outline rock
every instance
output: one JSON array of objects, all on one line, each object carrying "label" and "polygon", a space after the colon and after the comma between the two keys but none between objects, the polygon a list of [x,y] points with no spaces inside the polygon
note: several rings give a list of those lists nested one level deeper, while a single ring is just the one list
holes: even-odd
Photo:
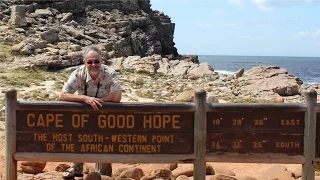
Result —
[{"label": "rock", "polygon": [[151,180],[158,179],[167,180],[171,180],[171,174],[172,176],[171,170],[166,168],[161,168],[163,169],[158,169],[154,171],[149,175],[144,176],[140,179],[143,180]]},{"label": "rock", "polygon": [[236,72],[233,74],[229,76],[228,80],[237,79],[241,77],[242,77],[242,76],[244,73],[244,69],[242,69],[244,68],[240,69]]},{"label": "rock", "polygon": [[59,41],[59,38],[58,33],[60,32],[54,29],[50,29],[40,34],[41,38],[49,43],[54,43]]},{"label": "rock", "polygon": [[210,63],[204,62],[202,63],[193,65],[187,72],[187,74],[192,74],[197,77],[204,77],[208,75],[210,76],[212,75],[214,70],[209,64]]},{"label": "rock", "polygon": [[212,180],[239,180],[235,177],[234,177],[226,175],[214,175],[214,176],[209,179]]},{"label": "rock", "polygon": [[273,176],[280,180],[288,180],[286,179],[292,180],[290,179],[294,180],[295,179],[294,175],[295,174],[289,171],[282,171],[278,173]]},{"label": "rock", "polygon": [[313,162],[313,164],[315,168],[315,169],[320,170],[320,162]]},{"label": "rock", "polygon": [[189,177],[185,175],[181,175],[179,176],[174,180],[189,180]]},{"label": "rock", "polygon": [[47,18],[49,16],[53,16],[53,13],[48,9],[36,9],[35,12],[35,16],[43,18]]},{"label": "rock", "polygon": [[59,172],[63,172],[67,170],[67,169],[71,167],[70,165],[64,164],[59,164],[55,169],[55,171]]},{"label": "rock", "polygon": [[179,94],[174,100],[174,102],[193,102],[194,100],[194,92],[193,90],[191,91],[185,91]]},{"label": "rock", "polygon": [[274,177],[275,175],[280,173],[284,171],[287,171],[287,168],[285,166],[281,165],[275,165],[273,166],[264,172],[263,175],[267,176],[265,177],[269,177],[273,176]]},{"label": "rock", "polygon": [[15,5],[11,7],[11,14],[10,23],[15,27],[22,27],[27,25],[27,22],[25,17],[26,15],[26,6],[24,5]]},{"label": "rock", "polygon": [[209,103],[219,103],[219,99],[217,97],[213,96],[209,96],[209,98],[208,96],[206,102]]},{"label": "rock", "polygon": [[100,174],[97,172],[92,172],[86,176],[85,179],[86,180],[101,180],[102,179]]},{"label": "rock", "polygon": [[229,169],[225,167],[213,167],[214,171],[216,175],[221,174],[223,175],[234,176],[236,175],[234,172]]},{"label": "rock", "polygon": [[[187,177],[193,176],[193,164],[179,164],[177,168],[172,171],[172,176],[175,178],[181,175],[189,176]],[[213,175],[215,174],[214,170],[211,165],[207,164],[206,165],[206,174],[209,175]]]},{"label": "rock", "polygon": [[289,75],[287,70],[274,66],[259,66],[251,69],[245,72],[243,76],[237,80],[237,84],[234,84],[234,86],[241,94],[248,93],[255,94],[259,96],[260,93],[269,92],[274,92],[281,96],[287,96],[298,95],[300,94],[299,87],[301,83],[295,76]]},{"label": "rock", "polygon": [[42,172],[46,165],[46,162],[36,161],[24,161],[20,163],[20,167],[22,168],[23,172],[34,174],[36,174]]},{"label": "rock", "polygon": [[113,176],[117,177],[118,176],[123,172],[127,170],[136,167],[133,165],[122,165],[121,167],[116,170],[117,171],[113,173]]},{"label": "rock", "polygon": [[119,175],[119,178],[131,178],[136,180],[140,180],[144,175],[143,171],[142,170],[142,169],[134,167],[132,168],[131,168],[127,170],[126,170]]}]

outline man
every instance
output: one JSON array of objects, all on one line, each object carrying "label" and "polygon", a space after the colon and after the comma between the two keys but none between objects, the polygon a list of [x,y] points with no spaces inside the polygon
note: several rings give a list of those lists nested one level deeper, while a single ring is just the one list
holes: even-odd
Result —
[{"label": "man", "polygon": [[[83,51],[84,61],[83,59],[84,64],[72,72],[69,78],[59,95],[59,100],[66,101],[79,102],[83,102],[90,105],[94,110],[99,110],[100,107],[102,107],[102,102],[106,101],[111,102],[120,102],[121,98],[121,89],[120,82],[115,71],[102,63],[101,52],[97,47],[93,46],[87,46]],[[73,166],[64,172],[63,175],[64,178],[83,177],[83,163],[73,163]],[[103,175],[107,175],[111,176],[111,164],[107,163],[96,163],[96,169],[99,173]],[[73,94],[76,92],[77,90],[77,94]]]}]

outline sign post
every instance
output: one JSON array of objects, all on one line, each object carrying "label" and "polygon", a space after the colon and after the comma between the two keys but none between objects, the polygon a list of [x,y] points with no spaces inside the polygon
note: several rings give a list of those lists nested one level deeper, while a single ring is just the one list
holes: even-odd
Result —
[{"label": "sign post", "polygon": [[305,163],[303,163],[302,168],[302,180],[307,180],[316,178],[315,177],[315,170],[313,164],[313,160],[315,159],[316,141],[316,113],[315,108],[317,101],[317,93],[314,89],[305,93],[305,98],[307,106],[307,111],[305,114],[305,120],[304,141],[304,149]]},{"label": "sign post", "polygon": [[17,100],[17,93],[15,90],[11,89],[6,92],[6,106],[5,104],[6,109],[5,113],[6,123],[6,150],[5,154],[6,154],[5,160],[6,164],[6,179],[11,180],[16,180],[17,178],[17,159],[16,161],[13,157],[16,151],[16,114],[15,107]]},{"label": "sign post", "polygon": [[196,110],[195,108],[194,123],[194,132],[195,138],[194,145],[194,149],[196,156],[196,160],[194,164],[194,176],[196,180],[205,180],[206,174],[206,160],[205,162],[206,150],[207,129],[206,120],[206,92],[203,90],[197,90],[195,93],[195,104]]}]

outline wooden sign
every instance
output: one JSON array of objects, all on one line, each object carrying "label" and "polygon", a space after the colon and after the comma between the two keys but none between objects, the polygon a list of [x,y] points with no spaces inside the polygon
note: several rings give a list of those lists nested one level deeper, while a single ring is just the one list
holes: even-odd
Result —
[{"label": "wooden sign", "polygon": [[297,135],[275,134],[233,134],[213,133],[209,133],[207,140],[207,153],[222,153],[226,152],[244,154],[244,153],[248,154],[253,153],[282,153],[290,155],[303,155],[303,135]]},{"label": "wooden sign", "polygon": [[255,112],[257,111],[250,112],[246,111],[238,112],[209,112],[207,116],[207,129],[209,133],[271,133],[279,133],[300,134],[304,134],[304,119],[305,115],[304,112]]},{"label": "wooden sign", "polygon": [[316,120],[317,118],[316,123],[316,158],[320,158],[320,112],[317,112],[316,117],[317,115]]},{"label": "wooden sign", "polygon": [[286,111],[280,108],[266,109],[250,107],[244,107],[240,110],[236,110],[234,106],[232,109],[219,109],[219,111],[211,111],[207,113],[207,153],[217,153],[221,152],[240,153],[282,153],[290,155],[303,155],[303,149],[304,119],[305,115],[304,111]]},{"label": "wooden sign", "polygon": [[111,111],[104,110],[98,111],[92,111],[34,110],[17,110],[16,114],[17,120],[17,152],[43,152],[66,153],[92,153],[115,154],[191,154],[194,152],[193,143],[194,129],[193,120],[194,116],[193,112],[174,112],[170,111],[166,112],[149,112]]}]

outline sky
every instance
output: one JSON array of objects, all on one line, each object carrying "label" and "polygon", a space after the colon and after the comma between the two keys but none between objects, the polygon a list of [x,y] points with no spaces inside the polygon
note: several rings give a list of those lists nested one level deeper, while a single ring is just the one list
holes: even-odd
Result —
[{"label": "sky", "polygon": [[163,12],[171,18],[172,23],[175,23],[174,42],[179,54],[216,55],[238,55],[261,56],[285,56],[320,57],[320,0],[151,0],[151,9]]}]

